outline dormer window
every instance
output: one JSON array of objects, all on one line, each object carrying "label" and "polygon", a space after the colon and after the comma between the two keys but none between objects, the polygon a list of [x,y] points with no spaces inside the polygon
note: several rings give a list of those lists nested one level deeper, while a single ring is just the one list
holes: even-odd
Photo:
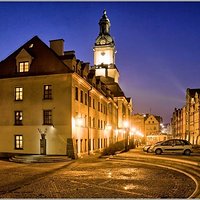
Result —
[{"label": "dormer window", "polygon": [[21,62],[19,63],[19,67],[18,72],[28,72],[29,70],[29,62],[27,61],[23,62]]},{"label": "dormer window", "polygon": [[30,71],[30,68],[33,58],[25,49],[22,49],[16,57],[16,72],[19,73],[26,73]]}]

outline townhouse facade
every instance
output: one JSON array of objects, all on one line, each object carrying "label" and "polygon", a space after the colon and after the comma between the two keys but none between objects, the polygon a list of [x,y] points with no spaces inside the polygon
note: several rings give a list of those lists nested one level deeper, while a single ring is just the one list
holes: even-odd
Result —
[{"label": "townhouse facade", "polygon": [[144,114],[136,113],[138,114],[133,114],[131,118],[132,118],[131,124],[132,122],[132,127],[136,130],[143,134],[142,144],[143,143],[147,143],[147,144],[166,139],[164,135],[162,138],[161,127],[162,121],[162,117],[151,114]]},{"label": "townhouse facade", "polygon": [[44,43],[38,36],[35,36],[15,51],[0,63],[0,85],[2,90],[0,96],[0,105],[2,112],[2,117],[0,120],[0,151],[1,155],[12,154],[37,154],[60,155],[66,155],[70,157],[75,157],[85,153],[89,154],[101,150],[110,144],[124,139],[123,124],[123,120],[129,120],[133,107],[131,98],[126,97],[119,84],[119,71],[115,64],[115,44],[113,39],[110,34],[110,23],[105,10],[99,22],[100,31],[94,45],[94,64],[93,66],[76,58],[75,51],[64,51],[64,39],[51,40],[49,46]]},{"label": "townhouse facade", "polygon": [[190,89],[192,88],[187,88],[186,91],[186,101],[185,105],[181,108],[179,109],[175,108],[173,113],[172,116],[171,121],[172,127],[173,137],[185,139],[189,141],[193,144],[195,145],[199,145],[200,143],[200,93],[200,89],[198,88]]}]

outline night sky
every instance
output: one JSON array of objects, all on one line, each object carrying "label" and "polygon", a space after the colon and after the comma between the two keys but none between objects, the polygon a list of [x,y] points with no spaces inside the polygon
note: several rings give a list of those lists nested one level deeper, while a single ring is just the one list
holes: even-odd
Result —
[{"label": "night sky", "polygon": [[99,27],[98,22],[103,14],[103,10],[106,9],[107,15],[111,22],[111,34],[115,41],[117,51],[116,58],[116,64],[120,72],[120,85],[127,97],[133,97],[134,113],[151,113],[163,117],[165,123],[169,122],[175,107],[180,108],[185,104],[185,93],[187,88],[200,88],[200,2],[125,2],[70,2],[39,2],[35,3],[27,2],[16,3],[10,2],[0,2],[0,60],[4,59],[10,54],[34,36],[36,35],[48,45],[50,40],[63,38],[65,41],[65,50],[75,50],[77,58],[85,62],[89,62],[93,66],[93,46],[96,38],[99,32]]}]

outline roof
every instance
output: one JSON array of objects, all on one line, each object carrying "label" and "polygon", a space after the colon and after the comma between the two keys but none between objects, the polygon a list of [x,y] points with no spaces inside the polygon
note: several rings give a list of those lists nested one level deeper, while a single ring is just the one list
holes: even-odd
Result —
[{"label": "roof", "polygon": [[199,94],[200,94],[200,88],[193,89],[187,88],[187,95],[188,93],[190,97],[194,97],[196,92]]},{"label": "roof", "polygon": [[[27,42],[10,55],[7,58],[0,62],[0,78],[11,77],[28,76],[41,75],[54,74],[67,73],[72,72],[68,66],[64,64],[57,54],[42,41],[38,36],[35,36]],[[16,58],[22,50],[24,50],[32,57],[32,61],[29,72],[23,73],[16,73],[16,66],[17,68]]]},{"label": "roof", "polygon": [[110,77],[100,77],[101,82],[105,84],[108,89],[111,90],[112,94],[113,92],[114,97],[116,97],[125,96],[123,92],[118,83],[114,82],[114,79]]}]

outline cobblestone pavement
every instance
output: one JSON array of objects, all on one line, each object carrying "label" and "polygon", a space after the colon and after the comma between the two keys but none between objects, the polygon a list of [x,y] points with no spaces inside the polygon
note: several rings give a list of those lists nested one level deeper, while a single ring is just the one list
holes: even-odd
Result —
[{"label": "cobblestone pavement", "polygon": [[0,198],[186,198],[190,196],[195,189],[195,185],[194,181],[182,173],[164,168],[133,162],[118,161],[110,159],[99,159],[97,154],[96,156],[91,155],[79,160],[59,163],[25,164],[18,164],[4,161],[0,161]]}]

